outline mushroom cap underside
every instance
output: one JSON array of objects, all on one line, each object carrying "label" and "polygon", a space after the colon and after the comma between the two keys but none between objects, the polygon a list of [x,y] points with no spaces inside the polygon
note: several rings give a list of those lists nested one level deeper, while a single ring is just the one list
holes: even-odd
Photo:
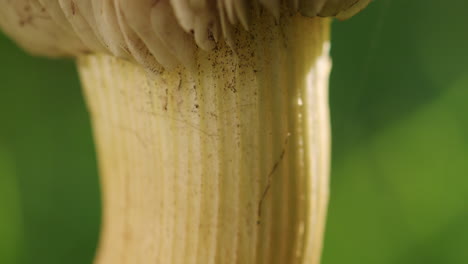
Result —
[{"label": "mushroom cap underside", "polygon": [[196,49],[211,50],[222,40],[231,45],[235,29],[241,27],[247,30],[251,23],[251,10],[259,10],[258,6],[269,11],[276,19],[280,19],[280,13],[285,12],[294,13],[299,12],[305,16],[337,17],[339,19],[345,19],[352,16],[364,8],[372,0],[0,0],[0,27],[21,46],[33,54],[48,56],[76,56],[87,53],[100,52],[108,53],[121,58],[133,60],[144,65],[159,65],[168,69],[179,64],[189,65],[193,63]]}]

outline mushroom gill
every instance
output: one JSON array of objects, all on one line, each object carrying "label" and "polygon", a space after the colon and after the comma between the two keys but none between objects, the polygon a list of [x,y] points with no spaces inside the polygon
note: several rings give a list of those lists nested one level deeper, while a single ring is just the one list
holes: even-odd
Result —
[{"label": "mushroom gill", "polygon": [[240,27],[246,30],[250,27],[253,6],[260,4],[279,20],[281,10],[293,14],[298,12],[306,16],[313,17],[317,16],[324,17],[333,16],[343,19],[350,17],[365,7],[370,0],[209,0],[85,0],[0,0],[0,27],[24,48],[34,54],[50,56],[76,56],[86,53],[107,53],[117,57],[135,61],[153,70],[161,70],[161,66],[165,68],[171,68],[181,63],[187,66],[193,66],[196,46],[207,51],[212,50],[221,41],[226,41],[230,46],[234,46],[233,35]]}]

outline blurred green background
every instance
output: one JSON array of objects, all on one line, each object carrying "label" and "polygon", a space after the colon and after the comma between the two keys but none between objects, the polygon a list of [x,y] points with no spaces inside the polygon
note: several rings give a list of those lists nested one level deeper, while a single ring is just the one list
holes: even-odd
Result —
[{"label": "blurred green background", "polygon": [[[411,263],[468,264],[468,15],[468,2],[461,0],[442,1],[430,0],[380,0],[374,2],[366,11],[348,21],[334,23],[332,49],[334,64],[331,81],[330,94],[333,132],[333,158],[330,207],[323,260],[324,264],[362,264]],[[4,36],[0,37],[0,264],[74,264],[91,263],[98,238],[100,209],[98,180],[90,126],[73,62],[65,60],[55,61],[28,56]]]}]

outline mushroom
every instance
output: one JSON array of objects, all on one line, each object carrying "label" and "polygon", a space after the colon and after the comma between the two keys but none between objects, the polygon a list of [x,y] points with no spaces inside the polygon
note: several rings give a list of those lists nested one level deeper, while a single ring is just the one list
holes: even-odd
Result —
[{"label": "mushroom", "polygon": [[329,50],[329,17],[346,19],[364,8],[371,0],[50,0],[0,0],[0,28],[26,50],[34,54],[52,57],[67,56],[76,58],[93,125],[102,185],[103,213],[102,233],[96,263],[100,264],[137,263],[217,263],[283,263],[294,264],[319,263],[328,197],[329,153],[329,126],[327,90],[330,67]]}]

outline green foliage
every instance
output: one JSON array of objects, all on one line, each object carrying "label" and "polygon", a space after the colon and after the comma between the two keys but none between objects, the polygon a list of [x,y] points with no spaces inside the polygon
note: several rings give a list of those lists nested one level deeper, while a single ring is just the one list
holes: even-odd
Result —
[{"label": "green foliage", "polygon": [[[0,185],[0,220],[1,230],[10,230],[5,237],[1,234],[0,264],[30,263],[41,264],[75,264],[92,263],[99,230],[99,212],[100,208],[98,182],[90,126],[75,69],[72,61],[54,61],[33,57],[25,53],[4,37],[0,35],[0,51],[1,55],[0,72],[0,150],[8,154],[8,158],[0,157]],[[13,245],[17,239],[22,242],[17,250],[19,254],[16,262],[9,262],[4,258],[9,258],[11,247],[3,248],[4,244]],[[17,223],[13,223],[12,212],[16,214]],[[15,197],[14,188],[19,189],[19,197]],[[3,209],[16,204],[17,208]],[[9,253],[3,257],[3,252]]]},{"label": "green foliage", "polygon": [[20,205],[17,179],[14,173],[13,162],[1,145],[0,146],[0,224],[0,263],[17,263],[19,259],[21,244],[20,245],[22,225],[20,209]]},{"label": "green foliage", "polygon": [[468,35],[466,30],[468,2],[460,0],[447,2],[439,1],[428,1],[383,0],[372,3],[366,11],[348,21],[333,24],[333,46],[334,70],[332,74],[330,93],[333,134],[333,155],[331,199],[323,264],[341,263],[372,264],[431,263],[443,264],[468,263],[468,252],[463,245],[468,245],[468,182],[468,120],[467,116],[468,84]]}]

